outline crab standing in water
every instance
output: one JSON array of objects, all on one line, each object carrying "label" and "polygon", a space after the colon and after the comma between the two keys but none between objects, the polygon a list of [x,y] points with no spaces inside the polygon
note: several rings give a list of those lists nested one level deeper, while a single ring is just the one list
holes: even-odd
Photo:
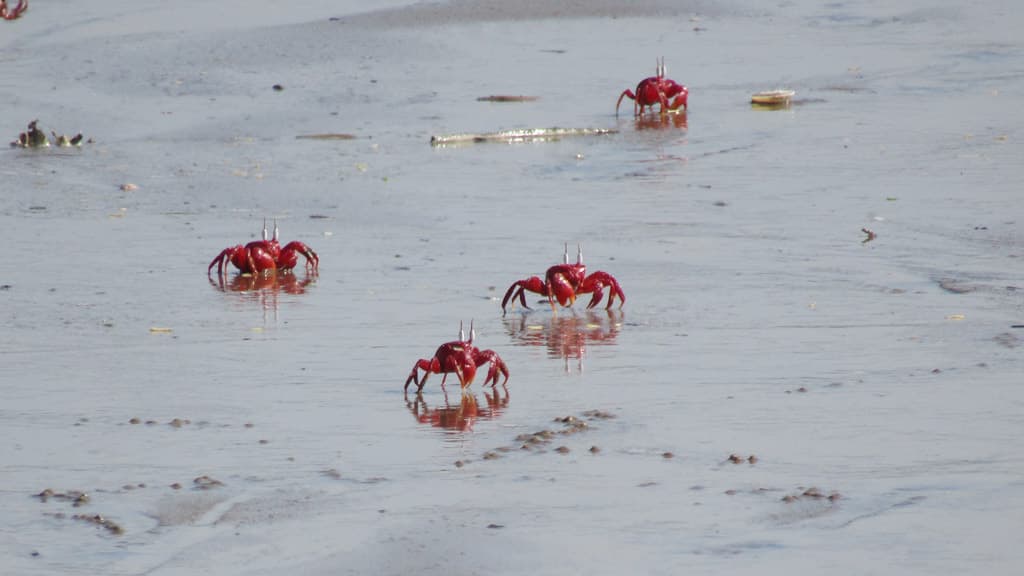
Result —
[{"label": "crab standing in water", "polygon": [[643,79],[638,83],[635,93],[627,89],[620,95],[616,107],[616,116],[623,99],[628,97],[634,101],[634,110],[635,116],[643,116],[645,107],[653,109],[654,104],[660,104],[660,114],[665,115],[672,111],[676,111],[680,108],[687,110],[688,91],[687,87],[665,77],[666,71],[663,58],[657,63],[656,76]]},{"label": "crab standing in water", "polygon": [[556,302],[564,307],[572,306],[578,295],[591,293],[593,295],[586,309],[592,309],[602,301],[605,286],[609,289],[606,309],[611,309],[616,297],[620,299],[619,308],[625,303],[625,295],[618,282],[614,277],[606,272],[600,271],[587,275],[585,266],[582,261],[582,248],[578,245],[578,259],[576,264],[569,264],[567,245],[563,264],[550,267],[546,272],[544,280],[536,276],[517,281],[509,287],[502,301],[503,315],[507,310],[507,306],[518,298],[524,308],[530,309],[526,302],[525,291],[533,292],[547,297],[553,311],[557,311]]},{"label": "crab standing in water", "polygon": [[[467,341],[460,321],[459,340],[445,343],[440,345],[431,359],[418,359],[405,383],[406,392],[410,383],[417,384],[417,394],[422,390],[430,374],[443,373],[442,390],[448,374],[455,373],[459,379],[463,392],[473,382],[478,367],[488,364],[489,368],[484,384],[486,387],[490,382],[494,387],[498,382],[499,371],[504,377],[502,384],[504,387],[509,377],[509,371],[503,360],[492,350],[480,350],[472,344],[475,337],[475,331],[471,322],[470,337]],[[424,372],[422,378],[417,377],[419,369]]]},{"label": "crab standing in water", "polygon": [[281,247],[278,240],[279,229],[275,220],[273,238],[268,240],[268,230],[264,221],[263,239],[251,242],[245,245],[238,245],[226,248],[208,265],[208,276],[215,264],[218,269],[218,277],[226,279],[229,262],[244,274],[253,274],[278,271],[289,271],[295,267],[300,254],[306,258],[306,269],[317,273],[319,259],[316,252],[302,242],[293,241]]},{"label": "crab standing in water", "polygon": [[7,6],[6,0],[0,0],[0,18],[7,20],[13,20],[19,18],[24,11],[28,9],[28,0],[20,0],[13,10],[9,10]]}]

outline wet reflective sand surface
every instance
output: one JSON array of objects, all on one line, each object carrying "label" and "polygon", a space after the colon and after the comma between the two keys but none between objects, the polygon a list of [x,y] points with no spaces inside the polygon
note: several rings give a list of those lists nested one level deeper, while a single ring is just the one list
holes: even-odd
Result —
[{"label": "wet reflective sand surface", "polygon": [[[930,3],[598,3],[554,9],[542,2],[377,3],[220,3],[216,18],[205,3],[110,2],[67,4],[36,2],[17,20],[0,22],[1,135],[15,141],[33,119],[45,134],[84,134],[82,146],[0,150],[0,225],[7,245],[0,267],[0,487],[2,572],[14,574],[548,574],[1017,573],[1021,552],[1024,296],[1022,221],[1021,15],[1012,2],[936,8]],[[585,309],[590,295],[557,312],[537,293],[502,315],[501,299],[511,285],[560,263],[566,246],[583,245],[587,269],[615,275],[627,298],[623,307]],[[511,370],[507,386],[483,387],[483,373],[462,395],[457,378],[432,375],[420,395],[402,388],[410,369],[472,320],[479,348],[497,351]],[[266,277],[206,274],[208,265],[225,247],[259,239],[265,218],[319,253],[320,269]],[[690,92],[687,114],[637,119],[615,99],[654,72],[658,57]],[[600,129],[614,132],[539,140],[430,146],[432,136],[550,127]],[[788,108],[752,108],[751,94],[783,87],[797,92]]]}]

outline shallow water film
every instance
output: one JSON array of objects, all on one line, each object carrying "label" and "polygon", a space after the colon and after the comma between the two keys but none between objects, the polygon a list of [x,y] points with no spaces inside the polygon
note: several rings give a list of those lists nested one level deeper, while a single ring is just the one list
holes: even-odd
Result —
[{"label": "shallow water film", "polygon": [[[0,264],[0,572],[6,574],[215,575],[340,574],[1018,574],[1024,559],[1024,388],[1024,241],[1022,237],[1024,14],[1015,3],[853,2],[376,2],[33,1],[18,19],[0,21],[0,95],[3,101],[0,218],[6,249]],[[223,276],[210,261],[227,249],[262,239],[264,228],[282,244],[299,241],[320,259],[315,271],[301,252],[292,273],[240,274],[225,253]],[[686,112],[634,116],[634,101],[619,96],[655,74],[663,57],[665,77],[689,88]],[[452,343],[442,355],[481,365],[463,393],[457,372],[422,377],[442,343]],[[559,282],[582,290],[572,307],[552,306],[545,291]],[[751,105],[753,93],[792,89],[792,99],[777,106]],[[581,250],[586,286],[547,269],[574,266]],[[507,384],[483,385],[496,356],[508,367]],[[613,277],[625,298],[606,308],[612,284]]]}]

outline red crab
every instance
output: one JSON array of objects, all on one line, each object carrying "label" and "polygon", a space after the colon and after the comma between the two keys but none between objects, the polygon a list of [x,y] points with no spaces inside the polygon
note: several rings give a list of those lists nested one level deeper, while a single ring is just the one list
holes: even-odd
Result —
[{"label": "red crab", "polygon": [[208,267],[208,276],[215,264],[218,268],[218,274],[222,279],[227,276],[229,262],[243,273],[255,274],[270,271],[288,271],[296,266],[299,253],[306,258],[306,268],[318,272],[318,256],[313,250],[302,242],[294,241],[289,243],[282,248],[277,240],[279,231],[275,220],[273,238],[268,240],[268,231],[264,221],[263,239],[250,242],[244,246],[240,245],[224,249],[218,256],[213,259]]},{"label": "red crab", "polygon": [[0,18],[7,20],[13,20],[19,18],[24,11],[28,8],[28,0],[19,0],[18,4],[13,10],[9,10],[7,6],[6,0],[0,0]]},{"label": "red crab", "polygon": [[526,302],[525,291],[533,292],[547,297],[553,311],[556,311],[556,302],[564,307],[573,306],[577,295],[591,293],[593,295],[586,309],[593,308],[602,301],[605,286],[610,289],[606,309],[611,309],[616,297],[620,299],[619,308],[625,303],[625,296],[617,280],[610,274],[600,271],[587,275],[585,266],[582,261],[582,249],[578,246],[578,259],[576,264],[569,264],[567,246],[563,264],[550,267],[547,271],[543,280],[536,276],[513,283],[506,292],[502,302],[503,314],[511,300],[512,305],[517,297],[524,308],[530,309]]},{"label": "red crab", "polygon": [[[432,358],[417,361],[405,383],[406,392],[410,383],[416,383],[418,394],[423,388],[430,373],[443,373],[442,390],[448,374],[455,373],[458,377],[463,391],[473,382],[478,367],[489,363],[489,369],[484,384],[492,383],[492,387],[497,384],[499,371],[504,376],[503,387],[509,378],[509,371],[503,360],[492,350],[480,350],[472,344],[475,337],[475,331],[471,322],[470,339],[466,340],[461,322],[459,340],[445,343],[439,347]],[[424,370],[422,379],[418,378],[418,370]]]},{"label": "red crab", "polygon": [[654,104],[660,104],[660,114],[664,115],[671,111],[675,111],[681,108],[685,111],[687,107],[688,91],[687,87],[665,77],[666,70],[663,59],[658,62],[656,76],[643,79],[637,86],[635,94],[627,89],[620,95],[616,107],[616,116],[623,98],[627,97],[634,100],[634,112],[637,117],[643,115],[645,106],[653,109]]}]

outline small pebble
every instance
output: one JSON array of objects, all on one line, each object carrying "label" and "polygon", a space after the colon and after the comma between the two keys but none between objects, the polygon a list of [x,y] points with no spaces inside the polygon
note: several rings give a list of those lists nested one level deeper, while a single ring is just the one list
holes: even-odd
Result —
[{"label": "small pebble", "polygon": [[224,485],[221,481],[215,479],[205,475],[194,479],[193,482],[197,488],[204,490]]}]

